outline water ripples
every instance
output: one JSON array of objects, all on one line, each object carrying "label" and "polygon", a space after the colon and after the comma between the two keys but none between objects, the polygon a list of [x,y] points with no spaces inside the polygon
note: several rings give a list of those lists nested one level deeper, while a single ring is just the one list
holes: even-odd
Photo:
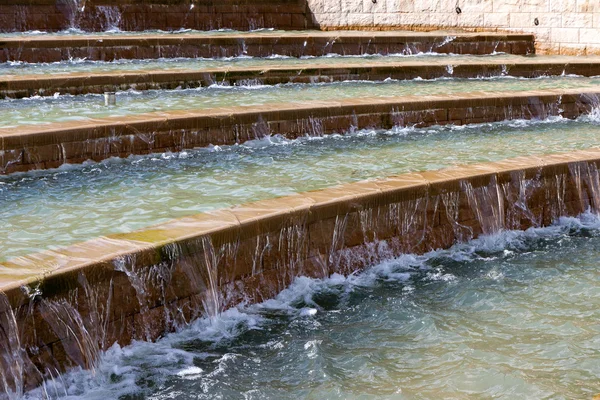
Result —
[{"label": "water ripples", "polygon": [[347,136],[334,135],[317,138],[303,138],[291,141],[274,137],[239,145],[193,150],[175,154],[158,154],[110,160],[78,166],[66,165],[56,170],[31,172],[0,177],[0,217],[4,223],[0,235],[0,253],[4,259],[58,246],[112,233],[127,232],[174,218],[247,202],[332,186],[337,184],[421,170],[429,170],[467,163],[493,161],[523,155],[559,152],[587,148],[599,142],[600,127],[587,116],[580,121],[571,121],[554,118],[543,121],[516,121],[479,125],[397,129],[389,131],[359,131]]}]

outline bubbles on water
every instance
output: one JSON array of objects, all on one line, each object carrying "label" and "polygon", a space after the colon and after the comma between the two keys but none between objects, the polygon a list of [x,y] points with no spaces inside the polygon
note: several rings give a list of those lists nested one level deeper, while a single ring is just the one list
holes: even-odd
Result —
[{"label": "bubbles on water", "polygon": [[595,124],[600,124],[600,105],[591,108],[590,112],[579,117],[578,119],[581,121],[590,123]]},{"label": "bubbles on water", "polygon": [[439,271],[432,272],[428,272],[426,275],[426,279],[430,280],[431,281],[438,281],[449,282],[456,281],[457,277],[454,275],[450,273],[442,273],[444,272],[437,270]]},{"label": "bubbles on water", "polygon": [[200,375],[204,372],[201,368],[195,366],[191,366],[183,369],[175,374],[180,377],[184,377],[189,379],[193,379]]},{"label": "bubbles on water", "polygon": [[313,308],[302,308],[299,313],[299,316],[303,317],[307,317],[314,316],[317,314],[317,309]]}]

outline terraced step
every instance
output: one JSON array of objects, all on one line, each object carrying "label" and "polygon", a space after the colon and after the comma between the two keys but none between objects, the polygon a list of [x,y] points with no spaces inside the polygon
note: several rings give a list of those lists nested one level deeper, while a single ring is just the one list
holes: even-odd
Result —
[{"label": "terraced step", "polygon": [[529,119],[560,115],[566,118],[574,118],[593,109],[600,94],[600,85],[588,88],[568,89],[554,89],[513,93],[490,92],[429,96],[410,96],[386,98],[355,98],[336,101],[315,101],[273,105],[218,108],[195,111],[186,110],[143,114],[135,116],[107,118],[49,124],[45,126],[23,126],[0,129],[0,171],[5,174],[14,172],[57,167],[65,163],[80,163],[89,159],[98,161],[113,156],[124,157],[135,154],[176,151],[188,148],[238,143],[278,133],[289,138],[305,135],[321,135],[331,133],[343,133],[354,129],[373,128],[388,129],[394,126],[420,126],[490,122],[516,118]]},{"label": "terraced step", "polygon": [[[402,175],[371,181],[365,181],[253,203],[178,219],[140,231],[99,238],[65,248],[36,254],[0,264],[0,322],[3,330],[21,339],[15,343],[8,334],[0,336],[1,349],[5,355],[15,348],[24,380],[14,382],[26,387],[38,386],[46,375],[77,366],[92,368],[97,355],[74,340],[73,336],[83,331],[96,350],[106,349],[116,342],[123,346],[134,340],[154,340],[196,319],[239,304],[259,302],[274,296],[298,276],[323,277],[333,273],[350,274],[382,260],[408,253],[422,253],[503,229],[547,226],[559,216],[576,216],[590,206],[597,212],[597,192],[600,151],[594,150],[530,157]],[[7,376],[15,363],[2,363],[0,372]],[[60,324],[54,324],[54,316],[64,316]]]},{"label": "terraced step", "polygon": [[109,61],[120,59],[145,59],[177,57],[231,57],[243,55],[255,57],[267,57],[275,54],[295,57],[308,56],[320,56],[332,53],[345,55],[386,54],[398,53],[409,54],[432,52],[462,54],[489,54],[496,52],[524,55],[534,53],[534,37],[530,34],[412,32],[396,31],[383,32],[323,31],[305,31],[301,32],[272,32],[216,35],[200,34],[90,35],[59,35],[24,37],[9,37],[0,39],[0,62],[19,61],[34,63],[41,62],[54,62],[76,58]]},{"label": "terraced step", "polygon": [[571,57],[543,57],[515,59],[512,57],[507,60],[497,58],[465,61],[456,58],[421,61],[383,62],[355,62],[351,60],[330,64],[322,64],[312,61],[302,64],[247,67],[227,67],[203,69],[122,71],[99,73],[86,73],[82,72],[59,75],[7,75],[0,77],[0,97],[20,98],[38,95],[70,94],[74,95],[133,89],[138,90],[206,87],[216,83],[234,86],[250,84],[266,84],[331,82],[351,80],[364,80],[381,81],[389,78],[403,80],[419,78],[432,79],[445,77],[466,78],[507,76],[531,78],[563,75],[596,76],[600,75],[600,59]]}]

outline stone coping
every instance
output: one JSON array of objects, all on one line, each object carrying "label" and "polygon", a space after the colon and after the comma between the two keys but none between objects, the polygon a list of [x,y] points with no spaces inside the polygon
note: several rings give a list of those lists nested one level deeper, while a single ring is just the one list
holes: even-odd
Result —
[{"label": "stone coping", "polygon": [[88,46],[108,47],[113,46],[156,45],[179,44],[183,43],[198,44],[202,43],[211,44],[218,44],[234,42],[244,40],[272,42],[281,40],[300,41],[311,37],[333,39],[339,38],[350,39],[360,39],[364,38],[395,42],[406,40],[415,41],[437,39],[444,40],[451,36],[453,41],[473,41],[526,40],[533,40],[533,34],[490,32],[434,31],[422,32],[402,30],[371,31],[333,30],[324,31],[310,30],[305,31],[273,32],[245,32],[226,34],[195,34],[191,33],[177,34],[157,34],[153,33],[122,35],[115,34],[105,35],[63,35],[0,37],[0,47],[9,48],[46,48]]},{"label": "stone coping", "polygon": [[497,76],[534,77],[568,74],[584,76],[600,76],[600,59],[592,60],[573,57],[558,57],[556,61],[545,58],[523,58],[523,60],[490,60],[465,61],[449,59],[421,61],[352,63],[352,61],[332,64],[314,62],[297,65],[286,65],[235,67],[223,67],[199,69],[121,71],[89,73],[85,72],[45,75],[38,74],[26,75],[7,75],[0,77],[0,96],[21,98],[35,95],[74,94],[101,93],[105,91],[124,90],[131,88],[138,90],[151,89],[166,89],[210,86],[216,82],[232,85],[243,84],[249,80],[266,84],[327,82],[353,80],[411,79],[419,77],[425,79],[433,79],[443,77],[468,78]]},{"label": "stone coping", "polygon": [[380,54],[412,54],[432,52],[462,54],[490,54],[496,52],[503,52],[511,54],[531,54],[535,52],[533,35],[521,34],[500,34],[476,33],[462,34],[432,33],[376,32],[330,31],[326,32],[298,31],[278,34],[240,33],[217,35],[196,34],[182,35],[167,35],[163,34],[87,36],[12,37],[0,38],[0,62],[10,61],[39,62],[54,62],[76,58],[106,61],[122,59],[149,59],[183,57],[195,58],[236,57],[240,56],[267,57],[275,54],[293,57],[312,56],[321,56],[333,53],[347,55]]},{"label": "stone coping", "polygon": [[281,222],[282,218],[286,218],[296,213],[308,213],[308,223],[328,218],[347,208],[349,213],[356,204],[374,199],[389,198],[397,199],[414,197],[414,193],[442,193],[458,185],[462,181],[490,181],[493,177],[499,182],[511,180],[511,173],[533,171],[537,173],[546,170],[551,171],[575,163],[600,161],[600,148],[565,153],[536,156],[526,156],[494,162],[463,165],[433,171],[415,172],[379,179],[349,183],[329,188],[259,201],[180,218],[129,233],[117,234],[101,237],[56,250],[50,250],[35,254],[19,257],[0,263],[0,292],[20,291],[23,285],[30,285],[63,274],[98,265],[110,264],[117,258],[153,249],[158,250],[167,245],[205,236],[227,235],[229,231],[246,232],[251,235]]},{"label": "stone coping", "polygon": [[442,95],[364,98],[289,103],[203,109],[179,110],[47,124],[38,126],[34,125],[0,129],[0,173],[7,174],[32,170],[56,168],[66,163],[77,164],[90,160],[99,161],[112,157],[127,157],[133,154],[144,154],[174,152],[213,145],[230,145],[277,134],[290,139],[336,133],[341,134],[358,129],[388,129],[407,126],[423,127],[432,125],[488,123],[505,120],[544,118],[558,116],[572,119],[590,112],[596,106],[600,91],[600,86],[578,89],[555,89],[519,92],[477,92]]}]

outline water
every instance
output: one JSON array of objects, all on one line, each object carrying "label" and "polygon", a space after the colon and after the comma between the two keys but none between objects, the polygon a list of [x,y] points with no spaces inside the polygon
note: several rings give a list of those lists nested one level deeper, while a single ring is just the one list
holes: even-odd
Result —
[{"label": "water", "polygon": [[597,145],[600,138],[600,128],[590,117],[574,121],[555,118],[544,121],[517,121],[480,125],[398,129],[389,131],[359,131],[346,136],[335,135],[317,138],[303,138],[291,141],[273,137],[240,145],[193,150],[175,154],[159,154],[107,160],[103,162],[77,166],[64,166],[59,169],[0,177],[0,218],[4,226],[0,233],[0,258],[5,259],[112,233],[126,232],[174,218],[241,203],[327,187],[342,183],[386,176],[413,171],[438,169],[458,164],[492,161],[523,155],[563,152]]},{"label": "water", "polygon": [[94,61],[82,59],[75,59],[61,62],[47,63],[8,62],[0,63],[0,75],[58,74],[79,73],[77,72],[93,73],[123,71],[168,70],[196,70],[214,68],[271,66],[319,65],[356,64],[419,62],[445,65],[451,63],[482,61],[505,63],[524,61],[567,62],[577,60],[573,57],[561,56],[540,56],[530,57],[502,54],[480,56],[474,55],[453,55],[430,53],[423,53],[411,55],[398,54],[382,56],[378,55],[344,56],[334,54],[322,57],[303,57],[299,58],[275,55],[271,57],[263,58],[245,56],[221,58],[173,58],[134,60],[117,60],[112,62]]},{"label": "water", "polygon": [[[8,32],[0,33],[0,38],[30,38],[35,39],[39,37],[50,38],[55,37],[59,38],[67,36],[109,36],[164,36],[168,37],[193,35],[206,36],[231,35],[243,34],[245,36],[279,35],[292,34],[307,34],[307,31],[289,31],[276,30],[271,28],[265,28],[248,31],[242,31],[230,29],[218,29],[205,31],[192,29],[182,29],[171,31],[160,30],[130,31],[122,31],[114,27],[112,27],[104,31],[92,32],[85,31],[75,27],[55,32],[49,32],[37,30],[33,30],[21,32]],[[308,31],[310,34],[319,34],[320,31]]]},{"label": "water", "polygon": [[47,124],[54,122],[81,121],[110,116],[121,117],[151,112],[179,110],[199,110],[218,107],[249,106],[301,102],[315,100],[323,101],[365,97],[377,97],[382,98],[407,95],[423,95],[446,94],[480,91],[519,92],[517,91],[548,89],[568,89],[592,87],[600,85],[600,78],[560,77],[529,79],[520,79],[505,77],[485,79],[448,79],[399,81],[391,80],[376,82],[357,81],[320,84],[285,84],[281,85],[229,86],[214,85],[206,88],[179,90],[155,90],[140,92],[130,91],[117,93],[117,107],[105,107],[103,95],[63,96],[0,101],[0,128]]},{"label": "water", "polygon": [[243,31],[225,28],[209,30],[200,30],[185,28],[169,31],[157,29],[153,29],[141,31],[122,31],[115,27],[111,27],[104,31],[89,32],[75,27],[60,31],[52,32],[34,30],[19,32],[8,32],[0,33],[0,38],[22,38],[51,37],[78,36],[162,36],[168,37],[194,35],[194,36],[237,35],[242,35],[246,37],[259,36],[294,36],[298,35],[309,36],[370,36],[374,35],[381,36],[394,36],[401,35],[422,37],[431,35],[436,36],[461,34],[470,34],[460,30],[441,30],[426,32],[418,32],[407,30],[402,30],[371,32],[367,31],[357,30],[322,31],[318,30],[280,30],[272,28],[260,28],[247,31]]},{"label": "water", "polygon": [[600,341],[600,293],[597,289],[600,240],[600,219],[587,213],[579,219],[563,218],[558,225],[548,228],[505,232],[420,256],[408,255],[376,265],[362,273],[346,277],[335,275],[323,281],[301,277],[274,299],[255,306],[241,306],[213,319],[203,319],[154,343],[138,342],[124,348],[114,345],[103,356],[95,374],[77,369],[29,394],[29,398],[39,398],[44,392],[51,398],[88,399],[377,399],[486,398],[515,399],[552,399],[589,398],[600,391],[599,345]]}]

